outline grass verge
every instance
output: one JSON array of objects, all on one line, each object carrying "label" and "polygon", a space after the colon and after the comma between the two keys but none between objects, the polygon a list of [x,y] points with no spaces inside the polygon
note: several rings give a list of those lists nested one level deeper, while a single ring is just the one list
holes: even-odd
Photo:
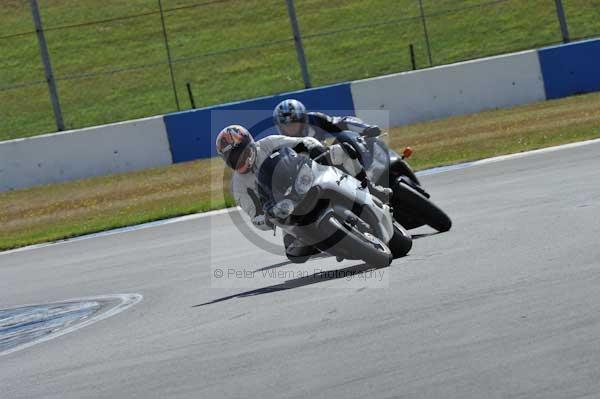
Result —
[{"label": "grass verge", "polygon": [[[129,173],[14,191],[0,194],[0,250],[71,237],[155,220],[231,206],[234,202],[223,188],[229,186],[229,179],[224,174],[223,164],[217,159],[193,162]],[[409,144],[416,150],[411,163],[416,170],[600,137],[600,93],[558,100],[395,128],[390,130],[390,145],[398,150]]]},{"label": "grass verge", "polygon": [[[176,111],[157,1],[141,0],[104,0],[100,8],[97,0],[53,0],[39,2],[66,127],[72,129]],[[298,65],[285,2],[280,0],[164,0],[165,20],[173,60],[175,84],[183,110],[189,107],[185,83],[192,83],[197,106],[203,106],[300,89],[304,87]],[[296,0],[296,7],[313,86],[388,74],[412,69],[408,46],[414,44],[417,67],[424,68],[429,66],[418,1],[412,0]],[[553,0],[423,0],[433,64],[438,65],[536,47],[562,41]],[[0,141],[54,131],[55,125],[28,2],[21,0],[0,0]],[[564,5],[572,38],[581,38],[600,34],[600,9],[594,0],[567,0]]]}]

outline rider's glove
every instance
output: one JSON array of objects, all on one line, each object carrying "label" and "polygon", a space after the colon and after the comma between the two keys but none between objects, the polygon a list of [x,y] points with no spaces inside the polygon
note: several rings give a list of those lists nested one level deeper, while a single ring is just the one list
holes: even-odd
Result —
[{"label": "rider's glove", "polygon": [[324,145],[318,140],[312,137],[304,137],[303,139],[302,137],[302,142],[306,148],[310,151],[311,151],[316,148],[324,148]]},{"label": "rider's glove", "polygon": [[328,151],[327,150],[326,146],[316,139],[312,137],[305,137],[302,139],[302,143],[308,151],[311,158],[315,158]]},{"label": "rider's glove", "polygon": [[372,137],[377,137],[381,134],[381,130],[378,126],[374,125],[366,128],[365,128],[361,134],[361,135],[365,137],[369,137],[374,138]]},{"label": "rider's glove", "polygon": [[357,179],[361,182],[361,186],[363,189],[367,187],[368,187],[370,182],[367,174],[365,170],[364,169],[355,176],[356,180]]},{"label": "rider's glove", "polygon": [[257,228],[264,231],[272,230],[273,226],[268,219],[265,214],[261,214],[254,217],[252,220],[253,225]]},{"label": "rider's glove", "polygon": [[346,157],[347,156],[345,151],[340,144],[336,144],[329,147],[329,155],[331,160],[331,164],[335,166],[337,166],[342,165]]},{"label": "rider's glove", "polygon": [[346,142],[344,142],[343,144],[342,142],[342,147],[345,153],[352,159],[357,159],[359,158],[359,154],[355,148],[350,143]]}]

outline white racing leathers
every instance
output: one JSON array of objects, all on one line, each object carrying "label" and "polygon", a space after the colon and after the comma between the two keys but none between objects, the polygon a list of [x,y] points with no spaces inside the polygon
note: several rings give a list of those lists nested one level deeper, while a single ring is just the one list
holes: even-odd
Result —
[{"label": "white racing leathers", "polygon": [[[250,217],[254,226],[259,229],[266,231],[272,229],[272,225],[267,221],[259,203],[259,197],[257,185],[257,174],[262,164],[273,152],[284,147],[293,148],[301,144],[308,150],[318,147],[323,147],[323,143],[312,137],[292,137],[280,135],[273,135],[264,138],[256,142],[257,153],[255,162],[252,168],[248,173],[242,174],[235,172],[232,179],[232,192],[237,205],[241,207],[246,214]],[[352,159],[347,153],[340,148],[332,148],[330,155],[331,160],[333,164],[343,166],[351,170],[362,170],[362,166],[356,159]],[[305,246],[293,236],[284,237],[284,242],[286,249],[286,253],[306,253]]]},{"label": "white racing leathers", "polygon": [[[262,209],[257,209],[256,201],[259,197],[257,188],[256,175],[265,159],[270,156],[273,152],[284,147],[293,148],[301,144],[309,150],[313,148],[324,146],[319,141],[311,137],[291,137],[280,135],[273,135],[256,141],[257,153],[255,162],[250,172],[243,174],[234,172],[232,183],[232,193],[237,204],[249,215],[256,227],[266,230],[270,229],[264,223],[264,217],[262,217]],[[356,160],[352,160],[344,152],[340,153],[336,151],[335,163],[351,165]]]}]

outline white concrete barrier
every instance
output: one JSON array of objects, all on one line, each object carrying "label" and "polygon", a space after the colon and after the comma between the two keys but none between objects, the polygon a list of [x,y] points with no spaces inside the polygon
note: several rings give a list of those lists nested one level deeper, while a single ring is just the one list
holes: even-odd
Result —
[{"label": "white concrete barrier", "polygon": [[368,120],[384,127],[394,126],[505,107],[546,100],[545,90],[537,50],[523,52],[459,63],[423,70],[401,73],[353,82],[351,88],[357,117],[368,119],[369,110],[389,110],[389,119],[378,121]]},{"label": "white concrete barrier", "polygon": [[[386,127],[406,124],[545,100],[546,96],[538,52],[533,50],[421,70],[390,75],[333,86],[306,92],[307,99],[312,101],[311,108],[330,100],[346,109],[353,105],[356,115],[366,121]],[[66,181],[171,164],[212,154],[210,147],[199,147],[199,141],[189,126],[210,125],[210,109],[195,111],[155,117],[30,138],[0,142],[0,191]],[[271,109],[277,97],[257,99],[256,109]],[[241,106],[249,102],[240,102],[227,106]]]},{"label": "white concrete barrier", "polygon": [[29,187],[37,185],[60,182],[171,164],[172,159],[164,122],[162,116],[148,118],[29,138],[0,142],[0,191]]}]

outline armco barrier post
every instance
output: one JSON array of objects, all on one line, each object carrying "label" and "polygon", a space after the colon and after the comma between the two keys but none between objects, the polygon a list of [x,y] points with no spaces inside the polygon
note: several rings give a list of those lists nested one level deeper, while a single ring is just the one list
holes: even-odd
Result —
[{"label": "armco barrier post", "polygon": [[424,9],[422,0],[418,0],[420,11],[420,15],[422,23],[424,33],[424,37],[428,56],[429,64],[431,66],[433,66],[432,56],[431,52],[429,36],[428,31]]},{"label": "armco barrier post", "polygon": [[300,66],[304,83],[305,88],[311,88],[310,78],[302,41],[299,27],[296,14],[294,2],[293,0],[286,0],[287,3],[288,13],[294,38],[298,61]]},{"label": "armco barrier post", "polygon": [[163,9],[162,4],[162,0],[158,0],[159,9],[161,18],[162,31],[165,44],[170,75],[172,87],[176,104],[177,110],[180,111],[180,107],[176,85],[175,80],[174,74],[171,54],[168,39]]},{"label": "armco barrier post", "polygon": [[194,98],[190,82],[187,82],[186,85],[190,102],[192,109],[196,109],[195,99]]},{"label": "armco barrier post", "polygon": [[35,25],[42,62],[44,67],[46,80],[48,84],[49,92],[54,113],[57,129],[59,131],[65,130],[65,128],[56,83],[54,77],[49,54],[40,16],[37,0],[29,0],[33,20]]},{"label": "armco barrier post", "polygon": [[568,27],[566,19],[562,2],[562,0],[555,0],[556,6],[557,16],[559,21],[563,42],[564,43],[569,43],[570,41]]}]

